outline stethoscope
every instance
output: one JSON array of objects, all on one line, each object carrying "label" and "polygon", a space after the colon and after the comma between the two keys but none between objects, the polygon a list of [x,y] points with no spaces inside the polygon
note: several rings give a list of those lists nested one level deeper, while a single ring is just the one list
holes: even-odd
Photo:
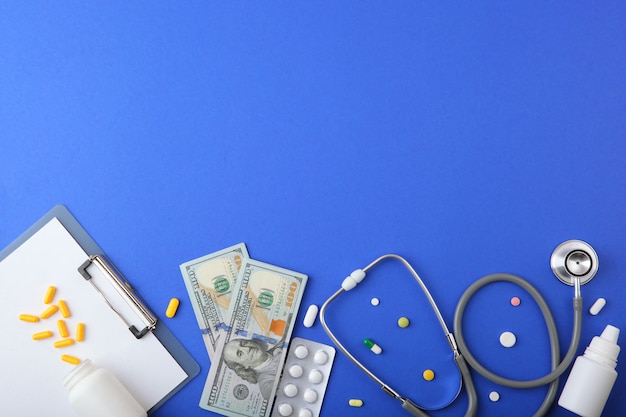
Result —
[{"label": "stethoscope", "polygon": [[[561,282],[574,287],[573,307],[574,311],[574,321],[571,341],[567,352],[563,360],[559,360],[559,346],[557,330],[552,314],[547,304],[539,292],[526,280],[516,275],[500,273],[486,276],[476,281],[465,290],[456,306],[453,322],[454,334],[450,332],[436,303],[422,280],[410,264],[401,256],[394,254],[384,255],[376,259],[364,268],[353,271],[341,284],[341,288],[326,300],[320,310],[320,321],[325,331],[334,344],[362,371],[379,385],[383,391],[401,403],[403,408],[415,417],[428,417],[426,411],[386,383],[372,372],[347,350],[326,324],[325,315],[328,305],[344,292],[352,290],[364,279],[368,271],[385,260],[396,260],[403,264],[415,279],[424,293],[436,316],[453,353],[454,361],[459,370],[468,395],[468,404],[465,417],[475,417],[477,406],[477,394],[470,372],[470,367],[486,378],[500,385],[515,388],[533,388],[549,384],[548,390],[543,402],[534,415],[536,417],[544,416],[552,405],[556,397],[559,383],[558,378],[570,365],[575,356],[581,336],[582,300],[580,288],[594,277],[598,269],[598,257],[594,249],[588,244],[580,240],[569,240],[557,246],[552,254],[550,262],[553,273]],[[516,380],[505,378],[492,372],[480,363],[470,352],[463,335],[463,315],[468,302],[477,291],[488,284],[501,281],[510,282],[520,286],[530,294],[540,308],[548,329],[551,354],[551,372],[540,378],[529,380]]]}]

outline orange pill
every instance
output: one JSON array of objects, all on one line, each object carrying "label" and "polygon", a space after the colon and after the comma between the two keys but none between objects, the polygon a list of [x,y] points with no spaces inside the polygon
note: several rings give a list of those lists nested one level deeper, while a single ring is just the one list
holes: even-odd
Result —
[{"label": "orange pill", "polygon": [[56,348],[60,348],[70,346],[74,344],[74,341],[75,340],[67,338],[69,339],[64,339],[54,342],[54,347]]},{"label": "orange pill", "polygon": [[73,365],[77,365],[81,363],[81,361],[79,358],[69,355],[62,355],[61,358],[64,361]]},{"label": "orange pill", "polygon": [[40,340],[48,338],[53,336],[53,335],[52,331],[41,331],[43,332],[39,332],[32,335],[33,340]]},{"label": "orange pill", "polygon": [[32,322],[37,322],[40,320],[38,316],[36,316],[28,314],[20,314],[19,319],[23,321]]},{"label": "orange pill", "polygon": [[50,305],[45,311],[41,313],[40,318],[42,319],[46,319],[48,318],[58,311],[58,307],[55,305]]},{"label": "orange pill", "polygon": [[45,304],[49,304],[53,301],[55,293],[56,293],[56,287],[54,286],[49,286],[45,294],[44,298],[44,302]]},{"label": "orange pill", "polygon": [[83,342],[85,338],[85,324],[83,323],[78,323],[76,329],[76,341],[79,342]]},{"label": "orange pill", "polygon": [[61,337],[65,338],[69,337],[69,331],[66,324],[64,320],[58,320],[57,323],[58,330]]},{"label": "orange pill", "polygon": [[177,311],[180,302],[178,298],[172,298],[170,301],[166,310],[166,317],[169,318],[173,318]]},{"label": "orange pill", "polygon": [[59,309],[61,313],[64,318],[68,318],[71,316],[70,311],[68,307],[66,302],[63,300],[59,300],[58,305]]}]

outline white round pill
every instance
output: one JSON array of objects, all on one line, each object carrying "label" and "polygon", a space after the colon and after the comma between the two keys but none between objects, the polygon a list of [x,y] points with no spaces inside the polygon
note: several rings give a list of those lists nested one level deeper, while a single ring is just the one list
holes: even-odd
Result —
[{"label": "white round pill", "polygon": [[289,369],[289,375],[294,378],[298,378],[302,376],[304,371],[303,372],[303,368],[299,365],[297,364],[293,364]]},{"label": "white round pill", "polygon": [[501,334],[499,339],[502,346],[509,348],[515,345],[516,343],[516,338],[515,334],[509,331],[506,331]]},{"label": "white round pill", "polygon": [[292,398],[295,397],[298,393],[298,389],[296,385],[290,383],[284,386],[283,391],[286,397]]},{"label": "white round pill", "polygon": [[315,353],[313,362],[319,365],[323,365],[327,363],[328,359],[329,358],[327,353],[323,350],[319,350]]},{"label": "white round pill", "polygon": [[318,370],[312,370],[309,374],[308,378],[311,383],[317,384],[321,383],[323,380],[323,373]]},{"label": "white round pill", "polygon": [[316,391],[312,389],[306,389],[303,396],[304,400],[309,403],[313,403],[317,401],[318,397],[318,395]]},{"label": "white round pill", "polygon": [[374,306],[378,306],[380,302],[381,301],[377,298],[375,297],[371,299],[371,304]]},{"label": "white round pill", "polygon": [[293,411],[293,409],[291,405],[287,403],[283,403],[279,405],[278,410],[279,414],[282,416],[286,417],[291,415]]},{"label": "white round pill", "polygon": [[494,391],[493,391],[489,393],[489,398],[492,402],[496,402],[500,399],[500,395],[498,392]]},{"label": "white round pill", "polygon": [[313,417],[313,413],[310,409],[306,408],[302,408],[299,412],[298,417]]},{"label": "white round pill", "polygon": [[300,345],[296,347],[295,352],[295,356],[300,359],[303,359],[307,357],[309,353],[308,349],[307,347],[303,345]]}]

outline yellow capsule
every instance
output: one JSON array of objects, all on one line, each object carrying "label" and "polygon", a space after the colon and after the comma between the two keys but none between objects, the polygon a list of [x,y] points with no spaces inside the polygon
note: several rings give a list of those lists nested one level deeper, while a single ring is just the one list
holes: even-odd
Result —
[{"label": "yellow capsule", "polygon": [[54,286],[49,286],[45,294],[44,298],[44,302],[45,304],[49,304],[53,301],[55,293],[56,293],[56,287]]},{"label": "yellow capsule", "polygon": [[76,329],[76,340],[77,342],[81,342],[84,341],[85,337],[85,324],[83,323],[78,323]]},{"label": "yellow capsule", "polygon": [[59,320],[57,321],[57,325],[59,332],[59,333],[62,338],[66,338],[69,337],[69,332],[66,324],[64,320]]},{"label": "yellow capsule", "polygon": [[61,313],[64,318],[69,318],[71,315],[68,307],[66,302],[63,300],[59,300],[58,305],[59,309]]},{"label": "yellow capsule", "polygon": [[176,298],[172,298],[169,303],[165,313],[167,318],[172,318],[176,314],[180,301]]},{"label": "yellow capsule", "polygon": [[36,333],[32,335],[33,340],[40,340],[52,337],[53,336],[53,332],[48,330],[49,331],[44,331]]},{"label": "yellow capsule", "polygon": [[350,399],[349,401],[349,405],[352,407],[359,407],[363,406],[363,401],[359,399]]},{"label": "yellow capsule", "polygon": [[75,365],[77,365],[81,363],[81,361],[79,358],[69,355],[64,354],[64,355],[61,356],[61,359],[66,362]]},{"label": "yellow capsule", "polygon": [[19,319],[23,321],[32,322],[37,322],[40,320],[38,316],[36,316],[28,314],[20,314]]},{"label": "yellow capsule", "polygon": [[70,346],[74,344],[74,340],[69,338],[65,339],[64,339],[54,342],[54,347],[56,348],[60,348]]},{"label": "yellow capsule", "polygon": [[48,318],[58,311],[58,307],[55,305],[50,305],[45,311],[41,313],[40,318],[42,319],[46,319]]}]

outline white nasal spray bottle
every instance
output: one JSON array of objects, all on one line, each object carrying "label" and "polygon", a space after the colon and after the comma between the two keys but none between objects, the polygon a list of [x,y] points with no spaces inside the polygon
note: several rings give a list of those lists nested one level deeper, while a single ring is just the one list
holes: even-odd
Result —
[{"label": "white nasal spray bottle", "polygon": [[617,377],[616,366],[617,358],[621,348],[617,343],[620,330],[612,325],[607,325],[601,335],[594,337],[582,356],[577,357],[558,402],[560,406],[582,417],[600,417],[615,381]]}]

